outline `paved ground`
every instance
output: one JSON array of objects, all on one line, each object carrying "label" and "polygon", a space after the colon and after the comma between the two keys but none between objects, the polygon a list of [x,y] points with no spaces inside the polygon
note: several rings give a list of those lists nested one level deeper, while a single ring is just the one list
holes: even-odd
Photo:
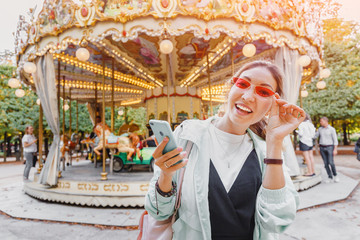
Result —
[{"label": "paved ground", "polygon": [[[281,237],[281,240],[300,239],[298,240],[339,239],[357,239],[360,234],[360,187],[358,186],[350,197],[346,200],[300,211],[297,215],[295,222],[291,225]],[[138,231],[131,228],[107,227],[90,224],[71,224],[64,222],[38,221],[12,218],[4,214],[0,214],[0,239],[100,239],[136,239]],[[32,209],[26,210],[26,205],[31,206],[31,201],[37,201],[21,193],[22,172],[25,165],[13,163],[14,164],[0,164],[0,181],[1,195],[11,197],[10,191],[13,194],[18,194],[19,198],[29,198],[22,207],[17,204],[17,208],[23,207],[24,211],[31,211]],[[345,179],[347,176],[356,180],[360,180],[360,162],[355,159],[354,156],[338,156],[335,161],[338,167],[339,173],[343,174],[342,184],[351,179]],[[101,210],[97,208],[93,209],[79,207],[69,207],[73,209],[73,214],[68,214],[67,219],[73,219],[79,216],[85,211],[92,212]],[[118,212],[122,215],[131,214],[139,209],[124,209],[108,208],[103,211]],[[60,215],[65,207],[54,203],[45,203],[39,202],[53,208],[52,213]],[[323,183],[313,188],[322,189],[326,188],[331,189],[327,192],[334,192],[340,186],[333,183],[324,185]],[[9,202],[0,202],[0,208],[7,208],[15,206],[14,201],[9,199]],[[322,162],[320,158],[316,157],[317,168],[322,169]],[[92,220],[97,219],[104,219],[105,215],[95,214]],[[13,191],[15,189],[20,189],[17,193]],[[129,223],[134,221],[129,217]],[[303,196],[306,191],[299,194]]]},{"label": "paved ground", "polygon": [[[304,210],[298,212],[294,222],[285,232],[281,237],[281,240],[320,240],[324,239],[329,240],[351,240],[360,239],[360,185],[358,185],[351,195],[345,200],[333,203],[321,205],[321,206]],[[360,161],[356,160],[355,156],[343,155],[339,156],[336,156],[335,161],[338,172],[350,177],[355,180],[360,181]],[[323,163],[321,157],[317,156],[315,158],[316,165],[322,169],[323,169]],[[331,183],[326,185],[321,183],[331,190],[331,186],[336,186],[336,183]],[[325,171],[323,172],[323,173],[326,178]],[[315,188],[308,190],[309,191],[315,189]],[[314,202],[316,198],[314,195]]]}]

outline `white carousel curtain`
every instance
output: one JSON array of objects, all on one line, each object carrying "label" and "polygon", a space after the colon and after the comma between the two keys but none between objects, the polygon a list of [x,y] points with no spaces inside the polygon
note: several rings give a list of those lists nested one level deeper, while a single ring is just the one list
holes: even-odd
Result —
[{"label": "white carousel curtain", "polygon": [[47,157],[45,165],[44,165],[40,174],[39,181],[40,184],[46,184],[52,186],[57,186],[60,154],[60,128],[58,107],[55,78],[55,69],[52,56],[49,52],[46,55],[37,59],[36,62],[37,71],[33,75],[37,94],[40,99],[44,114],[48,124],[54,136],[54,138]]},{"label": "white carousel curtain", "polygon": [[[275,55],[275,64],[283,71],[284,75],[284,79],[283,88],[284,94],[283,98],[291,103],[296,104],[299,94],[299,88],[301,83],[302,75],[302,67],[298,63],[299,54],[297,50],[291,50],[286,46],[278,49]],[[290,136],[287,136],[284,140],[283,149],[284,157],[286,166],[290,169],[290,176],[300,175],[300,171]]]}]

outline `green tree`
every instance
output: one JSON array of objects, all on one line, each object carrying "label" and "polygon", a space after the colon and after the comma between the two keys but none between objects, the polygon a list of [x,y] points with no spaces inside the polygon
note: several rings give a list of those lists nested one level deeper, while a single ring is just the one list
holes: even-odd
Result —
[{"label": "green tree", "polygon": [[6,132],[12,134],[16,134],[20,131],[24,131],[28,124],[34,125],[36,121],[38,121],[38,116],[39,107],[36,103],[37,98],[36,94],[28,87],[24,86],[21,87],[25,90],[25,96],[21,98],[16,97],[15,93],[16,89],[12,89],[7,85],[8,81],[12,76],[13,71],[15,71],[15,68],[11,66],[0,66],[0,74],[1,78],[0,89],[0,103],[1,101],[0,110],[0,135],[2,135]]},{"label": "green tree", "polygon": [[307,88],[309,92],[309,96],[303,100],[303,106],[316,122],[323,116],[327,116],[338,130],[342,127],[344,139],[344,143],[348,144],[348,128],[353,129],[358,126],[358,122],[360,117],[360,67],[358,63],[360,58],[360,52],[357,46],[358,46],[360,40],[359,37],[338,43],[339,42],[334,42],[326,41],[324,47],[324,59],[327,65],[326,65],[331,71],[331,76],[324,80],[326,83],[326,88],[322,90],[317,90],[316,85],[317,81],[313,81]]}]

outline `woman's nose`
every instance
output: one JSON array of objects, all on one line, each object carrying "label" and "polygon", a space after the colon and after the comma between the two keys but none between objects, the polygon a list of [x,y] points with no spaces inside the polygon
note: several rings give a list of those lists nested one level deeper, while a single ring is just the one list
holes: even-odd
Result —
[{"label": "woman's nose", "polygon": [[251,86],[252,87],[250,87],[243,92],[242,98],[248,102],[253,102],[255,99],[255,94],[254,96],[255,92],[255,88]]}]

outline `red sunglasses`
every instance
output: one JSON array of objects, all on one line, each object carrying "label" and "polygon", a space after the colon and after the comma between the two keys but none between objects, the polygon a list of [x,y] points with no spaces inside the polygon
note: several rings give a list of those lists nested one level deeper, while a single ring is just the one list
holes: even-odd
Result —
[{"label": "red sunglasses", "polygon": [[[270,97],[274,95],[276,93],[274,92],[268,88],[260,86],[255,86],[255,93],[260,96],[263,97]],[[237,77],[233,77],[233,81],[235,85],[241,89],[246,89],[250,87],[251,85],[252,84],[248,81],[244,79]]]}]

